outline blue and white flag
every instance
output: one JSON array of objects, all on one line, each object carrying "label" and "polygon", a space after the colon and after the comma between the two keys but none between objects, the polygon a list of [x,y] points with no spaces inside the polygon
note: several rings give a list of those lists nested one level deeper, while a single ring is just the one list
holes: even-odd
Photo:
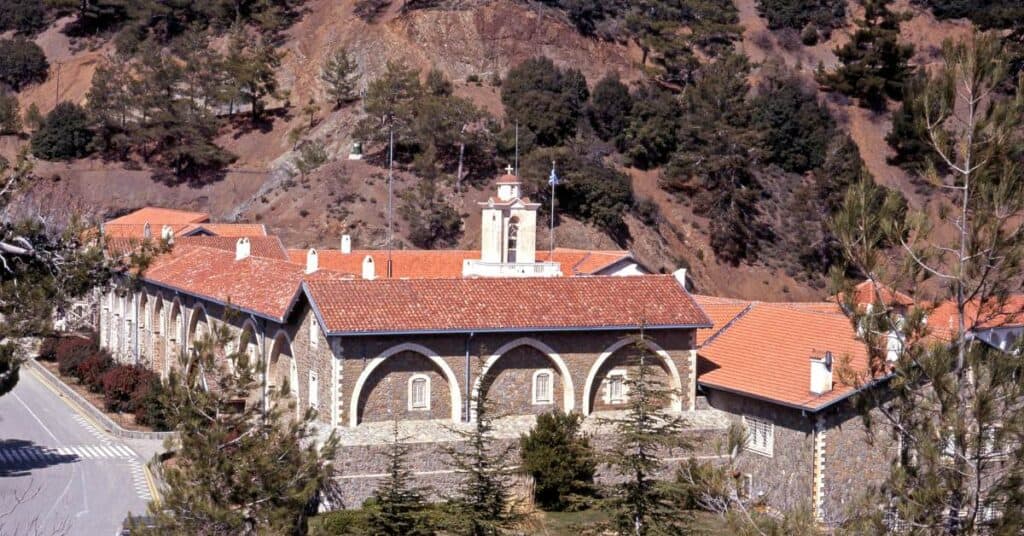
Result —
[{"label": "blue and white flag", "polygon": [[553,187],[558,185],[560,183],[560,179],[556,173],[555,167],[553,163],[549,179],[549,185]]}]

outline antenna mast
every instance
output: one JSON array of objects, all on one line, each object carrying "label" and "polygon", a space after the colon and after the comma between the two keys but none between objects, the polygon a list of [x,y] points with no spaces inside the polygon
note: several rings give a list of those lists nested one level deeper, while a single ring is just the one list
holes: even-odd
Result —
[{"label": "antenna mast", "polygon": [[389,161],[388,184],[388,203],[387,207],[388,213],[387,246],[387,258],[386,275],[389,280],[392,276],[393,271],[392,254],[393,224],[393,172],[394,150],[394,136],[393,123],[389,123]]},{"label": "antenna mast", "polygon": [[515,176],[518,177],[519,175],[519,124],[517,120],[515,130]]}]

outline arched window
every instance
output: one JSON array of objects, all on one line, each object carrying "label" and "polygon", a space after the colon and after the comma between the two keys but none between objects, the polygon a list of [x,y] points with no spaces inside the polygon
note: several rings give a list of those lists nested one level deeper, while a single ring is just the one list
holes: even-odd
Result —
[{"label": "arched window", "polygon": [[541,370],[535,372],[533,376],[533,403],[538,405],[549,404],[553,403],[553,373],[549,370]]},{"label": "arched window", "polygon": [[408,406],[410,411],[419,410],[430,410],[430,381],[428,376],[420,374],[416,374],[410,379],[409,384]]},{"label": "arched window", "polygon": [[516,263],[516,257],[518,237],[518,226],[519,222],[517,217],[513,217],[509,219],[507,238],[507,263]]}]

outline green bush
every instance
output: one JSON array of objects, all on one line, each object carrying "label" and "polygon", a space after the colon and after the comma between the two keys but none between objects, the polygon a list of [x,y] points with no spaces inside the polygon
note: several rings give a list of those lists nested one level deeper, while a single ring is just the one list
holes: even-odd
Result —
[{"label": "green bush", "polygon": [[134,407],[136,423],[141,425],[148,426],[158,431],[166,431],[171,429],[168,412],[164,401],[166,397],[167,388],[156,374],[150,376],[148,381],[139,384],[132,394],[131,403]]},{"label": "green bush", "polygon": [[30,84],[45,81],[47,77],[49,66],[45,55],[41,48],[33,42],[21,37],[17,37],[13,39],[0,39],[0,83],[4,83],[16,91]]},{"label": "green bush", "polygon": [[0,134],[18,134],[21,130],[21,124],[19,104],[17,98],[13,95],[0,95]]},{"label": "green bush", "polygon": [[679,144],[679,119],[680,115],[679,104],[671,93],[651,85],[640,89],[632,99],[633,104],[627,126],[616,139],[617,147],[624,155],[628,164],[643,169],[648,169],[666,163]]},{"label": "green bush", "polygon": [[575,134],[577,122],[589,95],[585,79],[580,71],[573,69],[560,69],[547,57],[537,57],[525,61],[510,70],[504,79],[501,89],[501,98],[510,124],[518,123],[536,136],[537,143],[542,146],[556,146]]},{"label": "green bush", "polygon": [[787,171],[801,174],[818,167],[824,162],[826,148],[835,135],[834,121],[824,106],[818,103],[815,93],[804,86],[797,76],[785,70],[770,74],[758,87],[758,94],[751,102],[753,127],[763,133],[763,143],[768,161]]},{"label": "green bush", "polygon": [[369,516],[365,508],[357,510],[338,510],[324,513],[310,519],[309,528],[309,535],[314,536],[359,535],[374,533],[369,524]]},{"label": "green bush", "polygon": [[45,160],[68,160],[82,157],[88,154],[93,135],[89,127],[90,123],[88,115],[82,107],[69,102],[61,102],[46,116],[41,126],[33,135],[31,141],[31,148],[34,155]]},{"label": "green bush", "polygon": [[593,491],[593,480],[597,465],[594,450],[587,437],[581,434],[580,428],[582,417],[577,413],[552,412],[539,415],[535,426],[519,439],[523,470],[535,479],[535,499],[542,508],[552,510],[562,510],[580,501],[580,497],[591,495]]},{"label": "green bush", "polygon": [[841,27],[845,23],[846,13],[846,0],[758,0],[757,5],[759,12],[768,22],[769,28],[775,30],[786,28],[800,30],[810,25],[829,29]]},{"label": "green bush", "polygon": [[90,391],[98,393],[103,391],[103,386],[102,379],[105,373],[114,366],[114,362],[110,355],[104,351],[100,350],[91,354],[81,361],[76,370],[76,376],[82,384],[86,386]]},{"label": "green bush", "polygon": [[37,0],[6,0],[0,11],[0,31],[13,30],[22,34],[33,34],[45,28],[47,23],[47,15],[44,3]]},{"label": "green bush", "polygon": [[617,74],[609,74],[600,80],[595,86],[591,100],[586,110],[588,118],[598,137],[603,140],[610,140],[621,134],[628,124],[630,114],[633,106],[632,97],[627,86],[621,82]]}]

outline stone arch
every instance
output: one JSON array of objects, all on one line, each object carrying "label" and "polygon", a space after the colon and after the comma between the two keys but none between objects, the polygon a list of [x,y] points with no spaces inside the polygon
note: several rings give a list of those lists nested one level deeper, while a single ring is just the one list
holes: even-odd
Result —
[{"label": "stone arch", "polygon": [[149,324],[151,333],[152,347],[152,369],[159,374],[163,375],[165,366],[166,338],[166,331],[163,320],[164,300],[161,294],[154,295]]},{"label": "stone arch", "polygon": [[256,325],[249,317],[242,324],[238,337],[234,344],[235,350],[248,356],[249,366],[257,371],[261,369],[256,368],[261,361],[263,341],[259,338]]},{"label": "stone arch", "polygon": [[177,362],[183,348],[184,324],[182,320],[183,314],[180,300],[176,297],[172,302],[168,317],[166,332],[167,332],[167,343],[165,359],[165,376],[168,375]]},{"label": "stone arch", "polygon": [[451,401],[451,417],[453,422],[460,422],[462,401],[457,377],[449,365],[434,351],[424,346],[413,343],[404,343],[389,348],[373,359],[364,367],[354,386],[349,405],[349,426],[354,428],[358,425],[359,413],[359,401],[364,387],[374,370],[390,357],[405,352],[411,352],[422,355],[440,369],[448,384]]},{"label": "stone arch", "polygon": [[549,346],[538,340],[528,337],[522,337],[509,342],[501,346],[486,360],[474,384],[472,393],[475,399],[479,394],[479,390],[483,380],[500,357],[512,350],[524,346],[531,347],[545,356],[555,367],[562,380],[563,402],[563,410],[570,413],[575,407],[575,387],[568,367],[560,355]]},{"label": "stone arch", "polygon": [[296,405],[296,411],[301,412],[299,401],[299,391],[297,367],[290,337],[286,331],[279,329],[274,338],[271,348],[270,357],[267,361],[265,376],[267,390],[279,388],[287,382],[289,387],[287,395],[293,398]]},{"label": "stone arch", "polygon": [[191,313],[185,339],[189,350],[193,350],[197,340],[210,333],[210,321],[206,311],[205,306],[201,303],[196,303],[193,307]]},{"label": "stone arch", "polygon": [[[636,340],[630,336],[619,340],[604,350],[591,367],[584,386],[584,395],[582,408],[584,416],[588,416],[592,411],[592,400],[594,396],[595,380],[605,362],[621,349],[631,344],[635,344]],[[664,349],[649,339],[644,339],[645,346],[659,357],[668,370],[669,379],[671,384],[670,388],[676,392],[672,397],[671,406],[674,411],[682,411],[682,401],[679,395],[682,391],[683,386],[678,369],[671,357]]]},{"label": "stone arch", "polygon": [[138,340],[137,344],[138,350],[137,360],[141,363],[148,363],[150,356],[150,346],[152,338],[152,329],[148,312],[150,305],[149,295],[144,290],[139,292],[138,305],[137,324]]}]

